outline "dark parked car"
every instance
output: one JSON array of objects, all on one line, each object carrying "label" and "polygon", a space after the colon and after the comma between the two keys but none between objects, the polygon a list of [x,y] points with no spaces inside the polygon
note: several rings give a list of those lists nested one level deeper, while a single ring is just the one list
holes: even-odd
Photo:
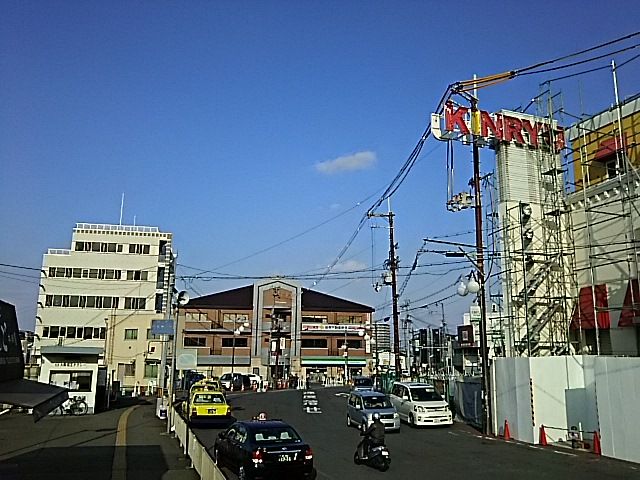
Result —
[{"label": "dark parked car", "polygon": [[227,467],[237,474],[239,479],[280,478],[288,479],[295,478],[314,478],[313,455],[311,447],[305,443],[293,427],[280,420],[253,420],[251,421],[238,421],[226,430],[219,433],[214,445],[213,457],[218,465]]}]

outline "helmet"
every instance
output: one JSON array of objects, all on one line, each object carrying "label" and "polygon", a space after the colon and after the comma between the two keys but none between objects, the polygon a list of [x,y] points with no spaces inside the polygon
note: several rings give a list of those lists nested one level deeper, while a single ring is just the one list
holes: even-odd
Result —
[{"label": "helmet", "polygon": [[372,416],[372,419],[375,420],[379,420],[380,418],[380,414],[378,412],[374,412]]}]

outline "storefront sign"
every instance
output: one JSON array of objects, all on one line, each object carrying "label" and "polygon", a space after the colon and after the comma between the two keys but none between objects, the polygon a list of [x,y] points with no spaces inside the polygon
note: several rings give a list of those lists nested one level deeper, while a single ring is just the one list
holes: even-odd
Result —
[{"label": "storefront sign", "polygon": [[472,114],[470,107],[459,106],[447,101],[444,111],[444,131],[441,125],[441,114],[432,114],[431,131],[436,139],[445,141],[451,139],[456,139],[461,136],[468,139],[473,134],[483,139],[509,143],[513,142],[535,149],[547,147],[553,142],[555,152],[565,147],[564,129],[558,126],[552,129],[550,122],[540,121],[534,121],[532,116],[517,116],[517,111],[510,115],[503,113],[496,113],[492,114],[483,110],[479,110]]},{"label": "storefront sign", "polygon": [[302,323],[302,331],[312,331],[335,332],[343,332],[348,331],[357,333],[359,331],[365,329],[365,325],[359,324],[329,324],[307,323]]},{"label": "storefront sign", "polygon": [[56,362],[58,363],[53,363],[53,366],[58,367],[86,367],[87,365],[86,363],[76,362]]}]

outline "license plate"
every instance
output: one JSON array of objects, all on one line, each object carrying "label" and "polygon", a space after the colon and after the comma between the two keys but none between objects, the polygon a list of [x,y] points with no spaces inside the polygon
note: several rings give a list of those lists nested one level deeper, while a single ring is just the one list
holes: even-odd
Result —
[{"label": "license plate", "polygon": [[284,454],[280,454],[278,458],[278,461],[281,462],[291,462],[292,460],[292,455]]},{"label": "license plate", "polygon": [[211,414],[216,414],[216,409],[208,409],[208,413]]}]

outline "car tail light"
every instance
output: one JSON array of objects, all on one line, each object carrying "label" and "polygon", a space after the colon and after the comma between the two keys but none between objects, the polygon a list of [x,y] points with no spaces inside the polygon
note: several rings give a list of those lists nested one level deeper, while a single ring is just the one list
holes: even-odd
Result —
[{"label": "car tail light", "polygon": [[313,453],[311,448],[309,447],[308,446],[304,454],[304,456],[305,460],[308,461],[313,460]]},{"label": "car tail light", "polygon": [[263,462],[263,453],[261,449],[258,449],[252,452],[252,461],[257,464]]}]

